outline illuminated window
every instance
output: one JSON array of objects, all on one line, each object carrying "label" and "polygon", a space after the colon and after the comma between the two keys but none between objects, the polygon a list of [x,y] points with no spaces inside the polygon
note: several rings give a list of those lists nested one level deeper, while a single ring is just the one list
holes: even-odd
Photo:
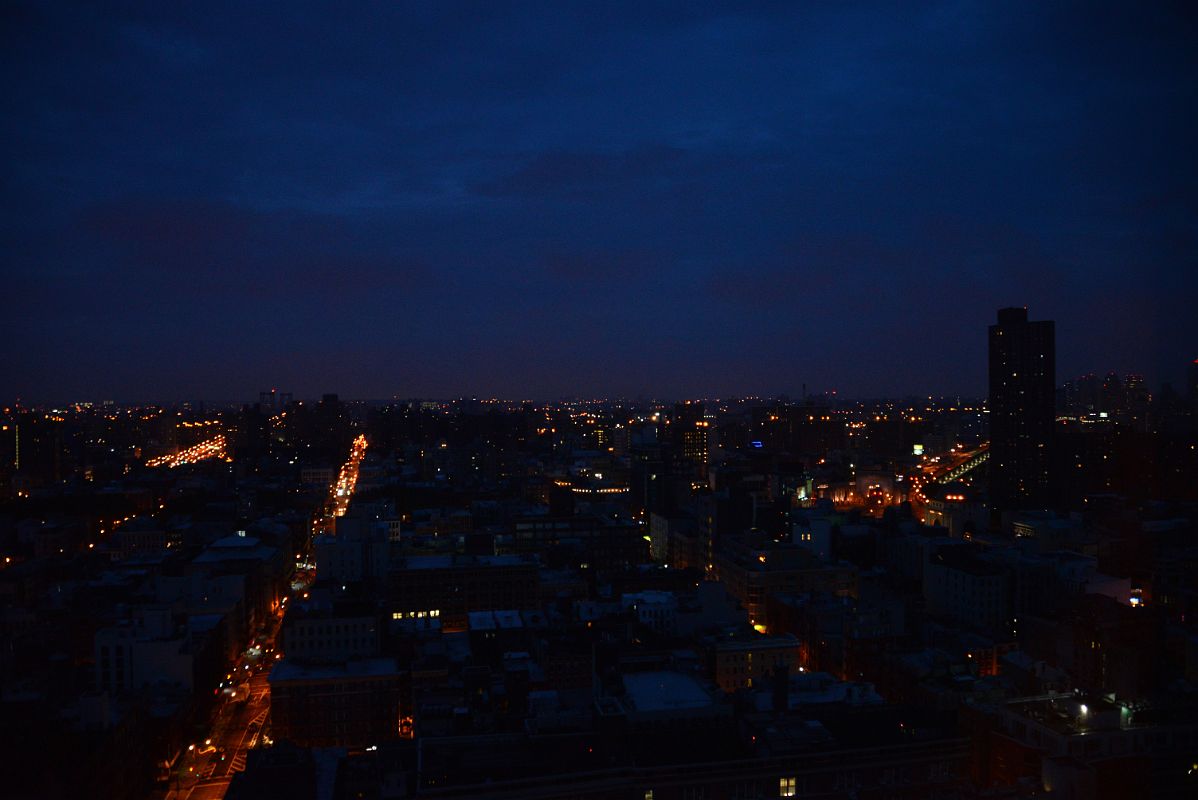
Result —
[{"label": "illuminated window", "polygon": [[795,797],[797,792],[797,781],[796,777],[783,777],[779,779],[779,797]]},{"label": "illuminated window", "polygon": [[652,789],[644,790],[644,800],[654,800],[654,793]]}]

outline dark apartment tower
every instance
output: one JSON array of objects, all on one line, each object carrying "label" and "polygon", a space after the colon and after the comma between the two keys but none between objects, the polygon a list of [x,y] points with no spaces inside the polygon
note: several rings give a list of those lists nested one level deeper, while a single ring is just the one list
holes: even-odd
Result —
[{"label": "dark apartment tower", "polygon": [[1193,409],[1198,410],[1198,358],[1195,358],[1188,367],[1186,379],[1186,392],[1188,401]]},{"label": "dark apartment tower", "polygon": [[705,411],[703,403],[675,403],[674,413],[669,429],[669,438],[674,447],[676,457],[689,466],[696,474],[705,480],[709,457],[710,433],[709,422],[705,417]]},{"label": "dark apartment tower", "polygon": [[1052,446],[1055,423],[1055,330],[1053,321],[1029,322],[1026,308],[1007,308],[998,310],[998,323],[989,327],[990,504],[996,511],[1044,507],[1050,505]]}]

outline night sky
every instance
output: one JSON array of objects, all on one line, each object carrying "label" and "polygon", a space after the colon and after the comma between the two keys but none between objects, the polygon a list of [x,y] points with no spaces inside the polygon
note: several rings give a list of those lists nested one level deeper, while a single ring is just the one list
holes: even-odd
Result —
[{"label": "night sky", "polygon": [[1036,3],[779,4],[747,10],[703,4],[287,3],[254,12],[245,3],[5,4],[0,22],[4,150],[0,231],[0,399],[237,400],[275,386],[305,398],[330,390],[350,398],[485,396],[719,396],[837,390],[842,395],[985,394],[986,328],[1001,305],[1028,305],[1032,318],[1057,320],[1059,378],[1114,369],[1175,382],[1198,352],[1198,35],[1193,15],[1166,6]]}]

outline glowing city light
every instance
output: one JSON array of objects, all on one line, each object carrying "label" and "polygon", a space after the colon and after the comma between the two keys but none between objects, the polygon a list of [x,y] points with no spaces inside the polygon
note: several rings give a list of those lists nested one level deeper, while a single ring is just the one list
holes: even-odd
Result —
[{"label": "glowing city light", "polygon": [[365,435],[359,435],[353,442],[349,458],[341,468],[337,479],[332,488],[330,501],[332,517],[342,517],[346,512],[357,483],[360,463],[364,457],[367,446],[367,441]]},{"label": "glowing city light", "polygon": [[172,468],[194,463],[211,458],[227,458],[225,435],[218,435],[214,437],[182,450],[175,454],[161,456],[150,459],[145,463],[147,467],[156,467],[165,466]]}]

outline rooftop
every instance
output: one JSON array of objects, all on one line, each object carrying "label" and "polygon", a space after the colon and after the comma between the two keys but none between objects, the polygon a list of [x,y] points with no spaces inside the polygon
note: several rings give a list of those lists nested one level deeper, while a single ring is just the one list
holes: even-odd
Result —
[{"label": "rooftop", "polygon": [[708,691],[694,678],[681,673],[665,671],[630,673],[623,676],[627,699],[635,710],[645,712],[693,709],[711,706],[715,703]]},{"label": "rooftop", "polygon": [[276,552],[275,548],[260,544],[258,539],[251,537],[230,536],[214,542],[192,561],[197,564],[252,559],[264,560],[273,556]]},{"label": "rooftop", "polygon": [[301,664],[290,658],[286,658],[276,664],[270,673],[268,680],[272,684],[285,681],[326,680],[365,678],[376,678],[399,675],[401,672],[395,660],[390,658],[378,658],[353,660],[338,664]]},{"label": "rooftop", "polygon": [[427,555],[407,557],[403,562],[406,569],[447,569],[455,567],[466,567],[470,566],[491,567],[518,566],[535,563],[521,556],[512,554],[498,555],[479,555],[459,556],[447,554],[443,555]]}]

